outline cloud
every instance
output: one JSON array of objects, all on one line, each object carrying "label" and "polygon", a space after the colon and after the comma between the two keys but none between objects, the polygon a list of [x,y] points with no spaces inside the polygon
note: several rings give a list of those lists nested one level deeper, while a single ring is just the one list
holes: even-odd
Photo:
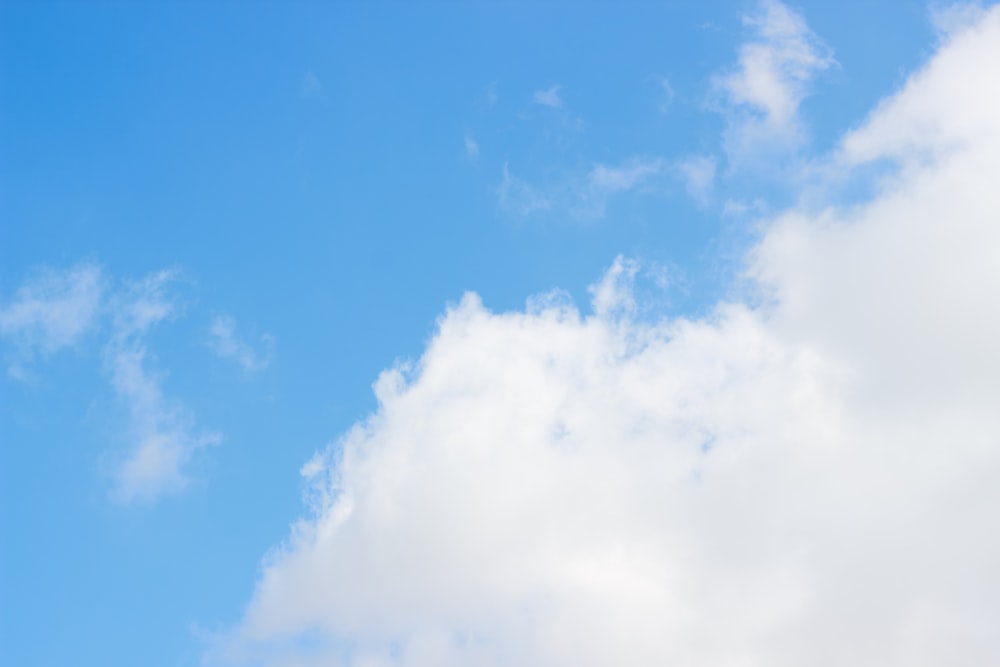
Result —
[{"label": "cloud", "polygon": [[993,664],[1000,655],[1000,542],[993,527],[1000,504],[1000,357],[995,353],[1000,334],[1000,188],[1000,99],[992,78],[1000,66],[1000,9],[954,37],[899,93],[884,101],[831,158],[831,169],[863,169],[866,161],[889,161],[895,166],[867,202],[795,207],[768,223],[746,260],[750,299],[723,301],[704,319],[640,317],[633,288],[637,264],[619,259],[594,290],[591,315],[558,298],[533,299],[524,311],[493,313],[472,293],[447,310],[419,361],[385,371],[374,385],[379,407],[307,464],[309,513],[268,557],[243,621],[207,658],[218,663],[360,665],[757,665],[790,666]]},{"label": "cloud", "polygon": [[316,74],[310,71],[304,75],[300,84],[300,95],[303,97],[314,97],[322,94],[324,89],[322,83]]},{"label": "cloud", "polygon": [[563,102],[559,94],[561,87],[560,85],[553,85],[547,89],[535,91],[533,95],[533,102],[540,105],[552,108],[563,108]]},{"label": "cloud", "polygon": [[628,192],[635,191],[650,183],[651,179],[663,171],[664,161],[658,158],[633,157],[617,165],[610,165],[598,163],[592,167],[582,184],[575,186],[577,202],[572,206],[580,217],[589,218],[602,218],[605,214],[608,203],[614,197]]},{"label": "cloud", "polygon": [[502,179],[496,190],[499,205],[503,209],[521,216],[527,216],[537,212],[549,209],[552,205],[550,200],[540,191],[523,180],[511,175],[509,168],[509,164],[505,162],[502,169]]},{"label": "cloud", "polygon": [[676,95],[674,90],[669,80],[663,77],[659,82],[660,98],[658,107],[661,114],[666,114],[671,106]]},{"label": "cloud", "polygon": [[701,155],[695,155],[676,162],[675,167],[681,177],[687,192],[698,204],[704,206],[708,203],[715,179],[717,163],[714,157]]},{"label": "cloud", "polygon": [[931,2],[930,7],[930,13],[931,23],[937,31],[940,37],[946,38],[965,29],[976,26],[986,15],[986,10],[980,3],[972,2]]},{"label": "cloud", "polygon": [[190,483],[185,469],[198,449],[220,441],[220,435],[194,432],[192,418],[181,404],[165,397],[161,387],[161,376],[150,370],[149,354],[145,340],[148,333],[161,322],[176,316],[177,306],[169,291],[177,276],[174,270],[162,270],[129,285],[117,295],[113,305],[112,334],[104,349],[105,365],[111,384],[128,409],[127,439],[133,444],[113,458],[112,473],[115,483],[111,496],[121,503],[152,502],[163,496],[183,490]]},{"label": "cloud", "polygon": [[250,345],[236,335],[236,327],[235,320],[229,315],[219,315],[212,322],[210,329],[210,348],[221,358],[234,361],[246,372],[254,372],[266,368],[270,363],[272,357],[274,341],[273,337],[266,334],[260,337],[264,352],[259,352]]},{"label": "cloud", "polygon": [[729,119],[725,142],[730,161],[738,164],[759,154],[774,154],[797,147],[804,140],[804,130],[798,116],[799,106],[809,91],[809,83],[815,74],[835,64],[831,50],[810,30],[803,17],[776,0],[763,0],[755,13],[744,16],[744,24],[754,32],[755,38],[741,47],[737,67],[713,78],[713,87]]},{"label": "cloud", "polygon": [[11,302],[0,309],[0,333],[13,342],[15,363],[9,370],[16,378],[25,375],[22,365],[38,353],[47,355],[78,343],[87,332],[97,331],[103,339],[103,366],[107,378],[128,412],[122,433],[129,446],[106,458],[114,484],[111,495],[120,502],[150,501],[183,488],[188,482],[184,469],[198,449],[218,441],[218,435],[195,433],[192,418],[179,402],[166,398],[162,390],[162,374],[155,372],[145,338],[159,323],[177,317],[177,305],[169,290],[178,277],[175,270],[158,271],[140,281],[122,283],[105,274],[97,265],[84,263],[65,270],[43,269],[18,289]]},{"label": "cloud", "polygon": [[660,158],[634,156],[616,164],[595,163],[587,172],[564,175],[561,179],[543,186],[536,186],[511,175],[508,164],[504,164],[502,181],[496,190],[500,207],[521,216],[528,216],[554,209],[578,220],[589,220],[603,218],[611,200],[630,192],[638,192],[650,188],[655,190],[654,179],[664,171],[665,161]]},{"label": "cloud", "polygon": [[0,308],[0,335],[11,340],[16,350],[15,356],[17,361],[10,369],[16,376],[20,364],[31,359],[36,352],[46,356],[74,344],[97,323],[104,289],[104,281],[100,267],[93,264],[81,264],[62,271],[47,268],[40,270],[36,276],[17,290],[11,302]]},{"label": "cloud", "polygon": [[464,139],[464,146],[467,157],[474,160],[479,157],[479,146],[477,142],[473,137],[466,135]]}]

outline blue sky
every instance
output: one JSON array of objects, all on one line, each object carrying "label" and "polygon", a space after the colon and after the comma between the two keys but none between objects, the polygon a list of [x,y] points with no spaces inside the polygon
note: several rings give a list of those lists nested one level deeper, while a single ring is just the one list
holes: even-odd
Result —
[{"label": "blue sky", "polygon": [[[768,2],[658,3],[4,3],[0,9],[0,225],[0,663],[24,665],[379,664],[586,664],[552,636],[595,636],[583,655],[599,664],[729,664],[733,655],[796,665],[795,634],[824,645],[835,628],[857,648],[826,651],[831,664],[899,664],[962,644],[977,665],[1000,655],[981,630],[999,611],[945,577],[919,600],[879,588],[885,642],[809,610],[852,607],[816,581],[861,581],[923,541],[963,545],[936,558],[993,590],[996,574],[967,555],[997,551],[949,519],[1000,507],[995,491],[952,503],[948,488],[979,488],[975,471],[997,470],[993,336],[1000,328],[982,306],[997,296],[996,196],[983,180],[995,166],[996,100],[986,73],[995,67],[997,10],[916,2],[784,4]],[[883,544],[858,528],[852,500],[797,484],[821,467],[873,506],[871,532],[946,506],[934,527]],[[764,499],[742,520],[756,535],[736,540],[730,503],[743,492],[762,499],[781,489],[780,507],[810,506],[810,525],[837,526],[806,540],[787,523],[773,538]],[[714,586],[739,590],[753,612],[775,620],[764,629],[721,613]],[[686,622],[662,601],[689,599],[657,578],[669,570],[701,591]],[[872,442],[888,442],[868,471],[900,480],[894,497],[857,470]],[[570,610],[592,608],[665,620],[618,627]],[[882,545],[830,559],[800,555],[871,539]],[[689,520],[645,510],[681,502],[705,503]],[[660,652],[647,643],[664,633],[707,638]],[[563,580],[539,564],[547,558],[598,579]],[[479,493],[501,480],[511,494],[501,511]],[[634,602],[629,572],[664,593]],[[948,628],[939,647],[922,646],[923,625]],[[706,569],[736,543],[755,555]],[[699,566],[672,561],[667,544],[686,544]],[[605,517],[577,535],[572,508]],[[901,577],[937,583],[929,561]],[[928,440],[914,463],[904,455],[916,432]],[[703,500],[688,499],[692,479],[708,479]],[[439,493],[417,491],[406,475],[423,475]],[[591,497],[604,483],[610,500],[595,508]],[[554,535],[552,552],[524,551]]]}]

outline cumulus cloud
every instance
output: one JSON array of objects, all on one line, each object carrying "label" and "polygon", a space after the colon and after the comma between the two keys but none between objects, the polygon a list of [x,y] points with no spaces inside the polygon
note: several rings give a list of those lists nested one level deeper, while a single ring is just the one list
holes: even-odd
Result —
[{"label": "cumulus cloud", "polygon": [[176,315],[176,304],[169,291],[177,276],[175,271],[162,270],[130,285],[117,295],[113,306],[112,335],[105,347],[105,365],[112,386],[128,408],[127,439],[132,443],[115,457],[112,473],[116,484],[111,494],[116,500],[125,503],[154,501],[164,495],[182,490],[189,482],[184,470],[197,450],[219,441],[219,435],[196,433],[193,428],[193,420],[181,404],[165,397],[161,387],[161,376],[152,370],[145,337],[158,324]]},{"label": "cumulus cloud", "polygon": [[261,343],[262,351],[259,351],[236,334],[236,326],[235,319],[227,315],[219,315],[213,319],[210,328],[210,347],[219,357],[235,362],[246,372],[254,372],[264,369],[270,364],[273,352],[274,340],[272,336],[265,334],[261,336]]},{"label": "cumulus cloud", "polygon": [[779,153],[798,146],[804,138],[804,131],[798,116],[799,106],[809,91],[809,84],[814,75],[836,63],[830,49],[810,30],[803,17],[776,0],[763,0],[755,13],[744,16],[744,24],[754,32],[754,38],[740,48],[737,67],[714,78],[713,87],[730,119],[724,142],[731,163],[738,164],[758,155]]},{"label": "cumulus cloud", "polygon": [[564,298],[537,298],[522,312],[493,313],[472,293],[447,310],[420,360],[385,371],[374,385],[379,408],[304,466],[310,512],[268,558],[242,623],[209,656],[210,662],[273,665],[747,665],[794,666],[995,664],[1000,653],[1000,539],[993,527],[1000,504],[1000,356],[995,353],[1000,334],[1000,188],[1000,99],[992,78],[1000,68],[1000,8],[950,40],[899,92],[883,102],[830,159],[838,170],[886,160],[895,166],[867,203],[792,209],[769,223],[746,260],[752,300],[722,302],[703,319],[638,317],[634,293],[635,263],[619,259],[593,291],[592,313],[581,313]]},{"label": "cumulus cloud", "polygon": [[12,374],[19,375],[19,364],[31,359],[36,353],[47,355],[74,344],[97,323],[104,287],[101,269],[93,264],[81,264],[64,271],[45,268],[16,291],[12,301],[0,308],[0,335],[12,341],[16,361],[9,369]]}]

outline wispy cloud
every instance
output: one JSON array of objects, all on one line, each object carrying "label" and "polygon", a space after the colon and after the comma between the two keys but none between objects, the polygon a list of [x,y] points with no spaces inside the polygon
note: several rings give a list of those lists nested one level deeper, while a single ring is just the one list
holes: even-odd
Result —
[{"label": "wispy cloud", "polygon": [[717,162],[713,156],[697,155],[685,158],[675,163],[675,167],[681,178],[687,192],[699,205],[704,206],[708,204],[715,181]]},{"label": "wispy cloud", "polygon": [[561,85],[553,85],[548,88],[536,91],[533,95],[533,99],[534,103],[544,106],[557,109],[563,107],[563,101],[560,95]]},{"label": "wispy cloud", "polygon": [[611,201],[628,193],[660,189],[656,184],[656,177],[664,173],[665,161],[660,158],[634,156],[617,164],[596,163],[587,172],[566,174],[560,179],[544,186],[534,185],[513,176],[508,165],[504,165],[501,184],[496,188],[500,207],[523,217],[551,210],[556,210],[572,218],[583,220],[603,218]]},{"label": "wispy cloud", "polygon": [[8,370],[13,375],[19,375],[23,372],[20,365],[29,360],[37,353],[47,355],[74,344],[97,323],[105,286],[101,269],[95,264],[81,264],[64,271],[45,268],[16,292],[12,300],[0,308],[0,335],[10,340],[14,347],[14,358]]},{"label": "wispy cloud", "polygon": [[527,216],[537,212],[546,210],[551,207],[551,200],[540,191],[523,180],[512,175],[508,163],[505,162],[502,168],[502,178],[500,183],[495,189],[500,207],[505,210],[521,216]]},{"label": "wispy cloud", "polygon": [[189,482],[184,470],[197,450],[220,439],[217,435],[196,432],[193,419],[181,403],[165,396],[162,385],[165,374],[155,371],[155,360],[146,343],[149,333],[163,322],[177,317],[179,308],[170,290],[179,277],[176,271],[164,269],[138,281],[115,281],[94,264],[81,264],[63,271],[44,268],[17,290],[11,302],[0,308],[0,335],[13,342],[14,365],[8,370],[14,376],[25,376],[24,364],[36,354],[46,355],[78,343],[87,332],[97,331],[103,341],[103,371],[124,407],[128,418],[118,430],[126,444],[122,449],[106,457],[114,483],[111,495],[118,502],[152,501],[168,493],[179,491]]},{"label": "wispy cloud", "polygon": [[581,187],[577,187],[578,209],[584,217],[600,218],[604,216],[609,202],[614,197],[637,190],[650,183],[652,178],[662,173],[665,162],[661,159],[653,158],[634,157],[616,165],[595,164],[588,173]]},{"label": "wispy cloud", "polygon": [[661,114],[666,114],[672,105],[676,95],[672,85],[667,78],[662,78],[658,80],[659,96],[659,102],[658,107]]},{"label": "wispy cloud", "polygon": [[300,83],[300,95],[303,97],[313,97],[321,95],[324,89],[322,83],[316,74],[310,71],[304,75]]},{"label": "wispy cloud", "polygon": [[713,87],[729,117],[729,126],[724,140],[730,161],[737,164],[761,152],[770,153],[795,148],[804,138],[804,130],[798,116],[799,106],[809,91],[809,83],[815,74],[835,64],[832,52],[810,29],[802,16],[776,0],[763,0],[755,12],[744,16],[743,22],[754,34],[754,38],[740,48],[737,67],[713,78]]},{"label": "wispy cloud", "polygon": [[163,270],[129,285],[117,296],[113,304],[112,335],[105,347],[105,364],[112,386],[128,408],[129,420],[126,431],[130,445],[116,457],[112,473],[116,484],[111,495],[122,503],[149,502],[184,489],[190,481],[184,470],[197,450],[221,440],[217,434],[201,434],[194,431],[191,418],[180,403],[165,398],[161,385],[163,376],[152,371],[145,339],[148,333],[160,323],[177,315],[177,304],[170,294],[170,287],[177,277],[176,271]]},{"label": "wispy cloud", "polygon": [[478,158],[480,150],[478,143],[472,136],[466,135],[464,139],[464,145],[466,156],[473,160]]},{"label": "wispy cloud", "polygon": [[485,98],[487,108],[491,108],[495,107],[499,100],[498,86],[496,81],[493,81],[486,87]]},{"label": "wispy cloud", "polygon": [[225,315],[219,315],[212,322],[210,329],[210,348],[221,358],[235,362],[246,372],[254,372],[264,369],[270,364],[273,354],[274,338],[267,334],[261,336],[260,343],[262,350],[258,350],[237,336],[235,320],[231,316]]}]

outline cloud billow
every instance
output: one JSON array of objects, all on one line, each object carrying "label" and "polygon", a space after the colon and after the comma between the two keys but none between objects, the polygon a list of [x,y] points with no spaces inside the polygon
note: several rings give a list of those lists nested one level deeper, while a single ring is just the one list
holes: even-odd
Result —
[{"label": "cloud billow", "polygon": [[1000,173],[1000,97],[992,77],[1000,68],[1000,9],[950,35],[937,55],[844,140],[826,167],[839,180],[870,161],[887,160],[897,168],[861,206],[792,209],[769,223],[745,262],[753,300],[721,302],[705,319],[638,320],[630,284],[636,265],[620,259],[595,290],[595,312],[586,315],[564,301],[536,299],[522,312],[493,313],[470,293],[441,317],[438,330],[416,365],[387,370],[375,385],[380,407],[305,466],[311,511],[267,560],[243,622],[208,656],[210,661],[244,664],[403,665],[750,665],[791,666],[994,664],[1000,653],[995,627],[1000,616],[1000,541],[992,527],[1000,504],[999,322],[994,304],[1000,303],[1000,193],[990,176]]}]

